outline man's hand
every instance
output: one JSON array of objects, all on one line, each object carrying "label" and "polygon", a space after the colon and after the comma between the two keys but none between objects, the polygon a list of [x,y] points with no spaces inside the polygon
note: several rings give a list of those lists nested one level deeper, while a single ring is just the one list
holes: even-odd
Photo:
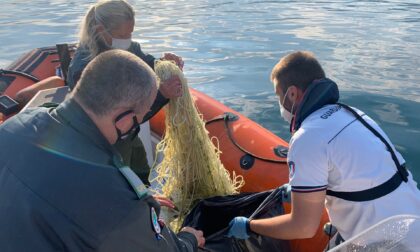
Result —
[{"label": "man's hand", "polygon": [[175,207],[174,203],[169,199],[161,195],[156,194],[154,196],[153,194],[153,198],[162,206],[165,206],[169,208],[174,209]]},{"label": "man's hand", "polygon": [[185,227],[181,229],[181,232],[187,232],[192,234],[196,237],[198,244],[199,247],[204,247],[205,243],[205,239],[203,235],[203,232],[190,227]]},{"label": "man's hand", "polygon": [[296,239],[303,239],[312,238],[316,233],[320,223],[323,212],[325,201],[326,190],[321,191],[302,193],[296,192],[292,192],[291,209],[291,213],[264,219],[253,219],[251,222],[252,231],[259,234],[277,239],[289,240]]},{"label": "man's hand", "polygon": [[172,77],[167,80],[163,81],[161,81],[159,88],[159,90],[164,97],[168,99],[170,99],[182,96],[182,87],[181,82],[178,76],[170,76]]},{"label": "man's hand", "polygon": [[249,219],[245,217],[235,217],[229,224],[229,230],[227,236],[230,237],[234,237],[240,239],[248,239],[249,237]]},{"label": "man's hand", "polygon": [[181,70],[181,71],[183,70],[184,62],[181,57],[178,56],[172,53],[164,53],[164,56],[161,58],[164,60],[174,61],[176,64]]}]

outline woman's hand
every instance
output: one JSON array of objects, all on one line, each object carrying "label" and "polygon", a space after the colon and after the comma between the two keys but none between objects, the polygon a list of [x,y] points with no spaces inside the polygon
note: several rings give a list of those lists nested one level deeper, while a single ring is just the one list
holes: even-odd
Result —
[{"label": "woman's hand", "polygon": [[178,76],[170,76],[172,77],[167,80],[163,81],[161,81],[159,88],[159,90],[164,97],[168,99],[170,99],[182,96],[182,85],[180,80]]},{"label": "woman's hand", "polygon": [[178,56],[172,53],[164,53],[164,56],[161,58],[164,60],[174,61],[176,64],[181,70],[181,71],[183,70],[184,62],[181,57]]}]

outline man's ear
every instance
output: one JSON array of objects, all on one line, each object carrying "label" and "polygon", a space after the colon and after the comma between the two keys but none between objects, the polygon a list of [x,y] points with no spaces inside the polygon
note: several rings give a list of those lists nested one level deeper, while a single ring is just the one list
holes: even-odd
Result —
[{"label": "man's ear", "polygon": [[293,103],[295,102],[298,103],[302,100],[303,96],[304,93],[295,85],[292,85],[288,88],[290,88],[288,96],[289,100]]},{"label": "man's ear", "polygon": [[289,101],[293,103],[296,102],[296,99],[298,95],[297,90],[298,90],[296,86],[294,85],[290,85],[288,89],[287,98]]},{"label": "man's ear", "polygon": [[131,112],[125,115],[117,121],[115,122],[115,126],[123,132],[127,131],[128,130],[132,127],[133,123],[133,117],[136,116],[133,112]]},{"label": "man's ear", "polygon": [[299,104],[302,100],[305,93],[305,92],[298,88],[297,91],[297,102],[299,102]]},{"label": "man's ear", "polygon": [[98,24],[96,27],[96,31],[99,33],[103,32],[104,30],[105,32],[105,28],[102,24]]}]

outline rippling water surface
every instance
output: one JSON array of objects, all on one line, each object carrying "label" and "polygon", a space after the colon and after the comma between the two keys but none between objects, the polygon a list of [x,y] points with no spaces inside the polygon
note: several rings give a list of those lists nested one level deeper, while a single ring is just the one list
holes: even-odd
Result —
[{"label": "rippling water surface", "polygon": [[[137,21],[134,36],[141,43],[144,50],[156,56],[167,50],[182,55],[186,62],[185,71],[193,87],[212,96],[242,113],[284,138],[289,139],[288,128],[279,115],[278,107],[269,79],[271,69],[281,56],[294,50],[309,50],[315,53],[323,65],[329,77],[337,82],[341,90],[342,101],[365,111],[381,125],[406,159],[418,182],[420,179],[420,1],[263,1],[239,0],[147,1],[131,1],[137,12]],[[56,0],[10,1],[0,0],[2,11],[0,15],[0,67],[5,67],[23,53],[33,48],[64,42],[76,41],[78,25],[92,1],[72,0]]]}]

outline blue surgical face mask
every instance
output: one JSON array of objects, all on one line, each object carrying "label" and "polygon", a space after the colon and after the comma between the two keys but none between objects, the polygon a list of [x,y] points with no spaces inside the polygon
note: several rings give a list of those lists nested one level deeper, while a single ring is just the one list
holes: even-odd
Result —
[{"label": "blue surgical face mask", "polygon": [[[124,140],[129,136],[133,136],[132,137],[133,140],[137,134],[140,132],[140,125],[138,121],[136,116],[134,115],[132,119],[133,119],[133,124],[132,126],[127,132],[123,133],[122,134],[121,130],[116,127],[115,128],[117,132],[117,142]],[[116,123],[120,120],[125,116],[134,112],[131,110],[129,110],[122,113],[116,117],[115,122]]]},{"label": "blue surgical face mask", "polygon": [[[282,118],[290,124],[292,121],[294,116],[291,112],[284,108],[284,104],[286,99],[287,99],[287,95],[290,89],[290,87],[289,87],[286,92],[283,99],[284,99],[282,103],[279,99],[280,113]],[[295,101],[292,106],[291,110],[292,112],[295,104]]]}]

